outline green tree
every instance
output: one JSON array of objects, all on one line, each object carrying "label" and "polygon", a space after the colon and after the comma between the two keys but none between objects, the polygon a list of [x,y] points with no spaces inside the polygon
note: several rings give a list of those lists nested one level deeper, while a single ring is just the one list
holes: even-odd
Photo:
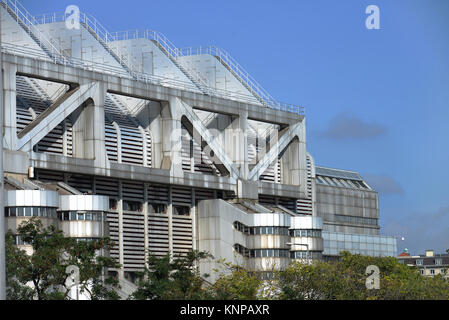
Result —
[{"label": "green tree", "polygon": [[227,272],[221,272],[218,276],[217,280],[209,287],[210,296],[216,299],[225,300],[255,300],[260,290],[262,282],[258,277],[239,266],[228,263],[223,263]]},{"label": "green tree", "polygon": [[138,283],[138,289],[131,295],[130,299],[149,300],[193,300],[209,298],[207,290],[205,288],[207,284],[205,280],[209,275],[201,275],[198,264],[202,259],[212,258],[211,255],[203,251],[191,250],[185,255],[179,255],[171,259],[170,254],[160,257],[150,255],[148,261],[148,267],[140,275],[140,280]]},{"label": "green tree", "polygon": [[68,299],[69,290],[65,283],[69,275],[65,273],[68,266],[73,265],[79,267],[79,288],[81,293],[87,293],[91,299],[119,299],[114,289],[118,282],[104,274],[105,268],[116,268],[120,266],[113,259],[100,254],[102,250],[109,250],[113,244],[108,237],[92,241],[78,241],[73,238],[65,237],[61,231],[52,226],[44,228],[39,218],[34,217],[18,225],[17,233],[26,244],[30,245],[32,250],[28,253],[14,245],[14,236],[9,230],[6,237],[7,293],[7,299],[16,300],[22,299],[26,300],[33,299],[43,300],[52,299]]},{"label": "green tree", "polygon": [[[449,299],[449,284],[443,277],[439,275],[432,278],[421,276],[417,268],[401,264],[393,257],[373,257],[351,254],[347,252],[342,252],[339,261],[330,262],[318,261],[312,264],[293,263],[285,270],[278,273],[279,280],[280,298],[287,299],[343,300],[347,299],[356,300],[377,300],[382,299],[395,300],[404,299],[408,300],[417,299]],[[365,272],[368,265],[374,265],[378,267],[380,272],[379,276],[380,284],[380,289],[366,289],[366,282],[367,276]]]}]

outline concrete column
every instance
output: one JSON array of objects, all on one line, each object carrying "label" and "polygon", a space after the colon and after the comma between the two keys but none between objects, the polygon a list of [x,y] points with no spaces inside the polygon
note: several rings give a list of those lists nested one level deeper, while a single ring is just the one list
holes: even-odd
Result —
[{"label": "concrete column", "polygon": [[92,98],[84,102],[82,106],[73,113],[74,124],[73,125],[73,141],[74,157],[89,159],[93,159],[96,167],[104,168],[106,167],[107,159],[105,144],[105,133],[104,108],[105,92],[103,83],[99,83],[98,89]]},{"label": "concrete column", "polygon": [[282,183],[287,184],[293,185],[297,185],[300,187],[300,191],[306,195],[307,189],[307,164],[306,155],[305,132],[305,124],[303,121],[303,125],[301,125],[300,133],[298,138],[293,139],[285,151],[281,159],[282,165]]},{"label": "concrete column", "polygon": [[16,150],[17,136],[17,130],[16,119],[17,115],[16,108],[16,78],[17,66],[13,64],[7,63],[3,63],[3,80],[2,78],[3,86],[3,112],[4,118],[3,120],[4,148],[11,150]]},{"label": "concrete column", "polygon": [[73,125],[72,126],[72,143],[73,157],[80,158],[84,158],[84,139],[85,141],[84,128],[85,124],[83,110],[82,108],[79,108],[73,112],[71,116]]},{"label": "concrete column", "polygon": [[100,82],[97,90],[94,95],[93,100],[88,100],[84,108],[83,113],[85,113],[85,157],[89,159],[94,159],[95,166],[106,168],[107,158],[105,144],[105,121],[104,104],[106,92],[105,90],[104,83]]},{"label": "concrete column", "polygon": [[123,181],[119,180],[119,199],[117,203],[118,214],[119,244],[119,262],[121,266],[118,273],[119,273],[119,279],[124,279],[124,250],[123,221],[123,197],[122,186],[122,182]]},{"label": "concrete column", "polygon": [[162,152],[162,124],[161,107],[161,103],[151,103],[149,110],[149,128],[152,134],[152,167],[157,168],[161,168],[163,155]]},{"label": "concrete column", "polygon": [[227,129],[225,129],[225,149],[227,153],[239,169],[240,178],[245,180],[248,179],[249,169],[248,152],[247,154],[248,146],[247,132],[248,128],[248,111],[242,111],[239,115],[239,117],[235,118]]},{"label": "concrete column", "polygon": [[181,118],[180,103],[179,98],[174,97],[170,99],[169,103],[161,103],[162,143],[162,155],[163,155],[161,167],[163,169],[171,170],[173,176],[183,176],[182,167],[182,160],[181,151],[182,145],[181,134],[182,136],[181,127]]}]

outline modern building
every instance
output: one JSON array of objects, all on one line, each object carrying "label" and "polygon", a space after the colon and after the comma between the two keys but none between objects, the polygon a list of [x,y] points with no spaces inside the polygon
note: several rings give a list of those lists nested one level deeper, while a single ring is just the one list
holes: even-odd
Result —
[{"label": "modern building", "polygon": [[421,275],[426,276],[433,276],[441,274],[446,277],[449,277],[448,271],[449,263],[449,253],[441,254],[435,254],[434,250],[426,250],[425,253],[426,254],[413,256],[407,252],[403,252],[397,256],[399,263],[404,264],[409,266],[413,266],[417,267],[420,271]]},{"label": "modern building", "polygon": [[[135,272],[142,270],[148,255],[182,254],[191,249],[207,250],[216,257],[244,265],[251,270],[263,272],[285,267],[293,260],[309,261],[316,259],[336,257],[343,250],[369,255],[396,255],[396,238],[380,236],[378,194],[355,172],[316,166],[306,147],[305,113],[302,107],[278,102],[223,49],[212,47],[178,49],[161,33],[150,30],[110,33],[93,17],[81,13],[79,26],[68,21],[65,14],[33,16],[18,2],[3,0],[1,4],[2,94],[4,103],[3,144],[7,228],[14,230],[22,220],[35,215],[42,217],[45,223],[58,225],[67,235],[84,239],[110,236],[117,244],[111,253],[123,267],[117,271],[120,278],[133,279]],[[202,272],[209,272],[218,265],[215,260],[201,264]]]}]

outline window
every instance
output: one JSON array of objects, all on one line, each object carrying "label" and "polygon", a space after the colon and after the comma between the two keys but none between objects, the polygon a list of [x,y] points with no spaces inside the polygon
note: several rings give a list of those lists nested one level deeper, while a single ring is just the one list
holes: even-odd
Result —
[{"label": "window", "polygon": [[423,275],[424,275],[424,269],[420,269],[420,274]]},{"label": "window", "polygon": [[442,265],[442,259],[440,258],[436,259],[435,260],[435,265]]},{"label": "window", "polygon": [[25,216],[30,217],[31,215],[31,207],[25,207]]},{"label": "window", "polygon": [[254,258],[265,257],[286,258],[288,258],[291,252],[287,249],[253,249],[249,251],[249,256]]},{"label": "window", "polygon": [[306,237],[321,238],[322,236],[321,230],[311,229],[292,229],[294,230],[290,230],[290,235],[293,237]]},{"label": "window", "polygon": [[430,269],[430,274],[433,275],[435,274],[435,269]]},{"label": "window", "polygon": [[167,213],[167,205],[165,204],[150,204],[149,209],[150,213],[165,214]]},{"label": "window", "polygon": [[417,259],[416,261],[416,265],[423,265],[423,260],[421,259]]},{"label": "window", "polygon": [[117,200],[115,199],[109,199],[109,208],[112,210],[117,210]]},{"label": "window", "polygon": [[138,202],[128,201],[123,201],[123,210],[126,211],[134,211],[141,212],[142,210],[142,203]]},{"label": "window", "polygon": [[190,207],[186,206],[174,206],[173,209],[174,209],[174,213],[175,215],[188,216],[190,215]]}]

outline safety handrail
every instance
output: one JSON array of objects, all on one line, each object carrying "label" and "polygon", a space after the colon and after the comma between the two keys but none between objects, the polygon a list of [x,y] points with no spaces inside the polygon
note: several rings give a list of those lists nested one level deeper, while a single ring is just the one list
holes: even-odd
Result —
[{"label": "safety handrail", "polygon": [[34,36],[38,40],[39,44],[47,50],[49,54],[55,56],[52,58],[56,59],[57,58],[66,61],[66,57],[62,55],[58,49],[43,35],[37,27],[38,22],[26,9],[19,1],[15,0],[2,0],[0,1],[16,15],[16,19],[20,19],[21,22],[28,28],[30,35]]},{"label": "safety handrail", "polygon": [[[73,58],[70,60],[55,60],[48,56],[40,50],[3,42],[1,46],[2,48],[2,52],[20,56],[31,57],[37,60],[50,61],[56,63],[91,71],[95,70],[99,70],[122,77],[131,78],[131,76],[124,69],[100,63]],[[137,72],[136,74],[137,80],[149,83],[170,87],[177,87],[192,92],[198,92],[197,87],[188,82],[160,76]],[[218,97],[254,104],[254,97],[249,95],[239,94],[223,90],[215,90],[215,96]],[[278,110],[288,111],[283,108]]]},{"label": "safety handrail", "polygon": [[[180,57],[204,54],[209,54],[217,57],[234,72],[237,76],[246,86],[251,94],[265,106],[275,109],[300,114],[304,113],[303,107],[277,101],[225,50],[215,46],[211,46],[194,48],[193,47],[180,49],[175,46],[164,34],[150,29],[140,30],[122,31],[110,33],[92,16],[84,13],[80,13],[80,20],[90,28],[106,45],[106,47],[118,57],[120,63],[128,67],[128,73],[135,77],[138,72],[135,69],[136,63],[131,59],[124,59],[123,55],[111,48],[108,44],[113,41],[145,38],[156,42],[175,60],[180,67],[185,69],[188,74],[194,79],[196,85],[203,93],[214,96],[222,96],[225,91],[225,97],[231,97],[242,96],[242,94],[214,88],[210,87],[207,81],[200,72],[195,69],[186,59],[179,59]],[[33,18],[38,24],[54,22],[65,21],[67,15],[54,13],[37,16]],[[250,99],[253,104],[255,99]],[[13,0],[3,0],[16,2]]]}]

